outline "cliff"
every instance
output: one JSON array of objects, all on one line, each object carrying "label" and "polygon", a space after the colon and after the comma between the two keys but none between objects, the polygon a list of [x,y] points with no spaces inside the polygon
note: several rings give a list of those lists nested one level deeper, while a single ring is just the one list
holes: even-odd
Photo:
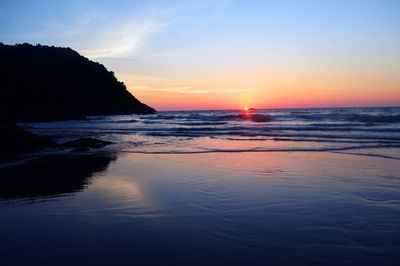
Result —
[{"label": "cliff", "polygon": [[101,64],[89,60],[70,48],[63,48],[38,45],[34,46],[29,44],[8,45],[0,44],[0,120],[7,120],[11,122],[32,121],[31,122],[76,119],[81,119],[88,115],[137,114],[146,114],[155,113],[154,109],[142,103],[128,92],[124,84],[116,79],[113,72],[109,71]]}]

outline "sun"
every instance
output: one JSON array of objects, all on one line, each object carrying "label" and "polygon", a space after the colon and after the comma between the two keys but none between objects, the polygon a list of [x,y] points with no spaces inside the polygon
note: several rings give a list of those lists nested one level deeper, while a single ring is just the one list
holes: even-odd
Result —
[{"label": "sun", "polygon": [[249,106],[248,108],[247,106],[243,108],[243,110],[248,111],[249,110]]}]

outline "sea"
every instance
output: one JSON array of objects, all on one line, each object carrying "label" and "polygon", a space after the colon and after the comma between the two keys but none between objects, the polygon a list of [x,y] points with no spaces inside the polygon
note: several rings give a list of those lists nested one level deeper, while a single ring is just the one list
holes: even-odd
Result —
[{"label": "sea", "polygon": [[40,135],[49,137],[59,143],[85,137],[97,138],[115,143],[105,149],[110,150],[139,153],[202,153],[225,152],[262,152],[285,151],[328,151],[364,154],[368,156],[375,156],[399,158],[400,138],[400,107],[381,107],[379,108],[333,108],[289,109],[231,110],[192,111],[169,111],[148,115],[92,116],[86,120],[76,121],[64,121],[48,123],[29,123],[21,125],[31,131]]},{"label": "sea", "polygon": [[28,130],[61,143],[79,138],[94,138],[114,143],[99,149],[77,151],[53,148],[29,155],[17,162],[0,165],[0,265],[271,265],[400,265],[400,107],[374,108],[340,108],[180,111],[159,112],[149,115],[91,116],[86,120],[19,124]]}]

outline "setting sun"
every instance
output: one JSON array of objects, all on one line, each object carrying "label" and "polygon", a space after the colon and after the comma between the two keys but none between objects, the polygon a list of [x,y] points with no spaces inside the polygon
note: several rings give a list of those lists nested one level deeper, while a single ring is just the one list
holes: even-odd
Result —
[{"label": "setting sun", "polygon": [[243,108],[246,112],[247,111],[249,110],[249,106],[248,108],[247,106]]}]

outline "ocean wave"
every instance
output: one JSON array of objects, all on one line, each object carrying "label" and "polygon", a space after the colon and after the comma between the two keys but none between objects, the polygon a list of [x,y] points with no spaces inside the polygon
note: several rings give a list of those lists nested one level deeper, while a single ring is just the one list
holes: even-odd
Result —
[{"label": "ocean wave", "polygon": [[102,120],[96,119],[93,121],[90,122],[94,124],[96,124],[94,123],[99,124],[103,123],[106,124],[121,124],[134,123],[138,122],[138,121],[134,119],[124,120]]},{"label": "ocean wave", "polygon": [[374,115],[360,114],[356,114],[351,116],[347,119],[350,121],[357,121],[367,123],[399,123],[400,121],[400,115]]},{"label": "ocean wave", "polygon": [[240,119],[249,120],[253,122],[269,122],[273,120],[271,116],[267,115],[255,114],[242,114],[238,116]]},{"label": "ocean wave", "polygon": [[[197,154],[220,153],[241,153],[256,152],[260,153],[269,152],[337,152],[357,150],[379,149],[386,148],[398,148],[398,146],[388,145],[366,145],[362,146],[358,145],[357,146],[337,147],[327,147],[305,148],[262,148],[240,149],[216,149],[194,150],[170,150],[162,151],[140,150],[128,150],[122,151],[127,153],[150,154]],[[400,160],[399,157],[385,155],[373,153],[353,153],[349,152],[345,154],[354,155],[358,155],[371,156],[383,158],[388,159]]]},{"label": "ocean wave", "polygon": [[290,114],[298,115],[301,115],[308,114],[312,112],[311,110],[301,110],[295,109],[297,110],[292,110],[291,109]]},{"label": "ocean wave", "polygon": [[213,122],[209,121],[211,122],[171,122],[170,124],[178,125],[189,126],[211,126],[224,125],[228,123],[226,122]]},{"label": "ocean wave", "polygon": [[325,132],[329,131],[342,132],[365,132],[398,133],[400,132],[400,128],[367,128],[363,126],[343,125],[334,127],[335,126],[326,126],[322,125],[316,126],[317,125],[312,125],[310,126],[271,126],[267,127],[259,128],[260,130],[273,131],[311,131],[309,132],[318,131]]},{"label": "ocean wave", "polygon": [[315,113],[305,113],[303,114],[296,114],[295,117],[302,120],[311,121],[317,121],[334,120],[338,120],[336,119],[331,115]]},{"label": "ocean wave", "polygon": [[143,121],[150,120],[169,120],[173,121],[180,120],[186,122],[201,122],[199,121],[206,122],[234,121],[235,120],[237,121],[246,120],[254,122],[269,122],[273,120],[272,116],[263,114],[245,113],[236,113],[234,114],[200,114],[178,115],[179,114],[171,115],[153,115],[140,117]]},{"label": "ocean wave", "polygon": [[343,154],[356,155],[360,156],[375,157],[389,159],[400,160],[400,157],[386,155],[382,154],[374,153],[364,153],[348,152],[332,151],[334,153]]},{"label": "ocean wave", "polygon": [[[188,127],[174,127],[164,128],[160,127],[148,128],[121,128],[121,130],[126,130],[149,131],[153,132],[156,131],[167,131],[171,132],[178,131],[190,131],[194,132],[199,131],[218,131],[222,133],[229,131],[232,132],[236,132],[239,136],[241,132],[250,132],[262,134],[265,132],[269,132],[273,133],[280,132],[337,132],[360,133],[370,132],[371,133],[400,133],[400,128],[370,128],[363,126],[353,127],[355,126],[325,127],[321,125],[319,126],[228,126],[224,122],[223,124],[205,123],[175,123],[172,125],[183,125]],[[113,128],[117,130],[119,128]]]},{"label": "ocean wave", "polygon": [[[369,144],[394,144],[393,140],[371,140],[365,139],[367,140],[361,139],[357,140],[335,139],[312,138],[302,138],[290,137],[292,138],[286,137],[277,137],[269,138],[271,137],[257,138],[235,137],[222,137],[221,139],[225,140],[236,141],[271,141],[271,140],[275,141],[296,142],[309,142],[330,143],[336,143]],[[396,144],[400,144],[400,141],[399,143]]]},{"label": "ocean wave", "polygon": [[400,114],[381,114],[377,115],[360,113],[357,114],[353,113],[339,113],[336,112],[332,113],[305,113],[295,114],[295,118],[307,121],[345,121],[349,122],[368,123],[400,123]]},{"label": "ocean wave", "polygon": [[203,115],[193,114],[185,118],[188,119],[193,120],[214,121],[227,121],[236,120],[238,121],[243,120],[247,120],[255,122],[269,122],[273,120],[272,116],[268,115],[261,114],[245,113],[238,113],[240,114],[235,114],[215,115]]},{"label": "ocean wave", "polygon": [[216,130],[212,128],[203,128],[200,130],[193,130],[186,128],[180,128],[179,130],[173,129],[175,130],[151,131],[143,132],[144,135],[158,137],[156,136],[165,137],[171,136],[178,137],[198,137],[227,136],[254,137],[286,138],[306,138],[331,139],[336,140],[340,139],[357,140],[390,141],[400,144],[400,136],[394,135],[385,135],[369,134],[371,135],[363,134],[312,134],[314,133],[307,134],[303,134],[295,132],[267,132],[247,130]]},{"label": "ocean wave", "polygon": [[258,114],[246,113],[242,113],[240,114],[231,115],[215,116],[216,120],[222,120],[220,121],[231,120],[246,120],[254,122],[269,122],[273,120],[271,116],[270,115]]},{"label": "ocean wave", "polygon": [[141,116],[140,119],[145,120],[170,120],[181,119],[185,119],[186,117],[187,116],[179,115],[169,115],[158,114],[154,115],[151,115]]},{"label": "ocean wave", "polygon": [[290,138],[286,137],[275,137],[271,140],[277,141],[281,141],[302,142],[310,142],[331,143],[343,143],[364,144],[389,144],[400,145],[400,141],[399,143],[395,142],[392,140],[384,140],[356,139],[352,140],[346,139],[337,139],[309,138],[298,138],[294,137]]}]

